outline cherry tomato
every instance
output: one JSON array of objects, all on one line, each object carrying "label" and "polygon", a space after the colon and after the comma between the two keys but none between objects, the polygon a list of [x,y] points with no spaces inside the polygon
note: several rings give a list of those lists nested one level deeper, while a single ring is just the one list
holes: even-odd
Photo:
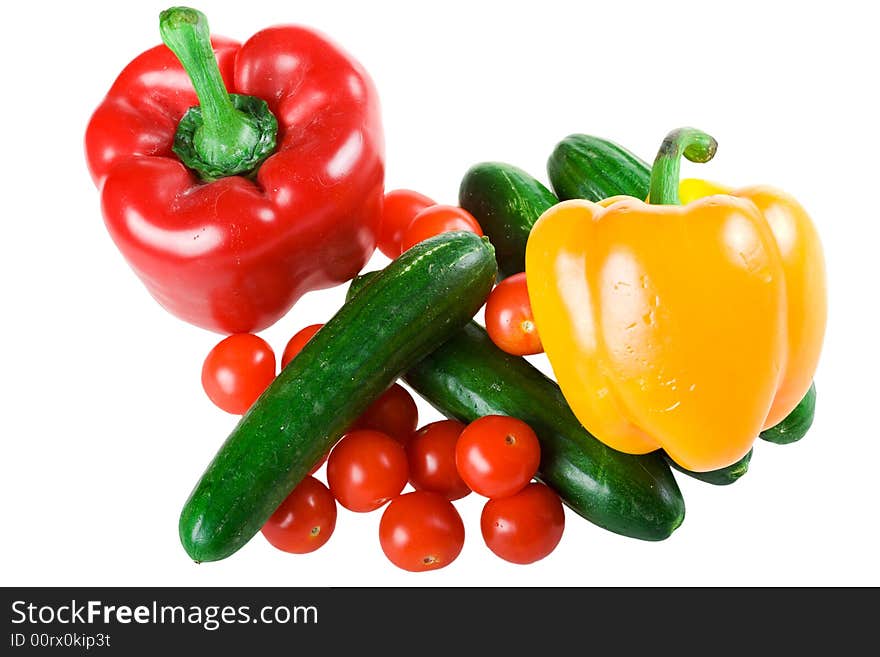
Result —
[{"label": "cherry tomato", "polygon": [[417,431],[406,445],[409,467],[410,482],[416,490],[426,490],[436,492],[451,500],[460,499],[471,492],[458,473],[455,461],[455,449],[459,436],[465,428],[464,424],[454,420],[445,420],[428,424]]},{"label": "cherry tomato", "polygon": [[536,435],[527,424],[517,419],[505,416],[490,415],[478,419],[468,425],[459,438],[456,448],[456,466],[464,482],[475,492],[488,498],[498,498],[512,495],[523,489],[535,474],[540,463],[540,446]]},{"label": "cherry tomato", "polygon": [[456,231],[471,231],[482,237],[483,233],[476,219],[467,211],[459,207],[446,205],[434,205],[423,210],[418,213],[404,232],[401,241],[401,253],[418,243],[445,232]]},{"label": "cherry tomato", "polygon": [[396,497],[384,511],[379,527],[380,543],[383,551],[390,561],[402,569],[415,572],[439,569],[451,563],[460,553],[464,543],[464,526],[460,516],[451,502],[440,494],[428,491],[417,491]]},{"label": "cherry tomato", "polygon": [[543,350],[536,326],[527,290],[525,273],[520,273],[504,279],[493,289],[487,300],[485,312],[486,329],[493,342],[505,352],[520,356],[541,353]]},{"label": "cherry tomato", "polygon": [[324,324],[313,324],[305,327],[292,336],[288,342],[283,352],[281,365],[282,369],[300,352],[305,345]]},{"label": "cherry tomato", "polygon": [[280,505],[262,528],[262,533],[272,545],[283,551],[300,554],[311,552],[323,546],[330,538],[335,528],[337,513],[336,503],[333,496],[326,486],[313,477],[307,476]]},{"label": "cherry tomato", "polygon": [[522,564],[532,563],[549,555],[557,546],[563,533],[565,522],[564,510],[558,495],[545,485],[538,483],[531,483],[518,493],[508,497],[490,500],[485,504],[481,517],[481,530],[487,546],[498,556],[513,563]]},{"label": "cherry tomato", "polygon": [[330,489],[338,502],[351,511],[364,512],[375,510],[400,493],[408,481],[408,468],[405,450],[401,444],[386,434],[369,430],[358,430],[345,435],[330,453],[327,465],[327,477]]},{"label": "cherry tomato", "polygon": [[433,200],[415,191],[403,189],[398,189],[385,193],[381,222],[378,237],[378,246],[382,253],[393,260],[401,253],[401,241],[403,234],[413,219],[422,210],[437,203]]},{"label": "cherry tomato", "polygon": [[400,385],[395,383],[373,402],[361,416],[354,423],[351,430],[368,429],[385,433],[405,445],[417,428],[418,420],[418,412],[416,404],[409,392]]},{"label": "cherry tomato", "polygon": [[273,350],[262,338],[251,334],[234,334],[219,342],[209,353],[203,364],[201,378],[203,388],[213,403],[228,413],[240,415],[245,413],[275,377],[276,360]]}]

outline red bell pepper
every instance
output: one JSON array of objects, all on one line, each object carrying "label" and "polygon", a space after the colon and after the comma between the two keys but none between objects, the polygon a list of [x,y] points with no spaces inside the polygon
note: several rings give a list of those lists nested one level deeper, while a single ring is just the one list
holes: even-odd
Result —
[{"label": "red bell pepper", "polygon": [[374,252],[383,192],[384,147],[377,95],[372,82],[360,65],[319,34],[299,26],[279,26],[258,32],[243,45],[221,37],[211,41],[205,16],[193,9],[175,8],[162,13],[160,23],[164,44],[142,53],[123,70],[89,122],[85,142],[88,165],[100,193],[105,224],[118,248],[157,301],[173,314],[196,325],[223,333],[258,331],[274,323],[307,291],[339,284],[355,276]]}]

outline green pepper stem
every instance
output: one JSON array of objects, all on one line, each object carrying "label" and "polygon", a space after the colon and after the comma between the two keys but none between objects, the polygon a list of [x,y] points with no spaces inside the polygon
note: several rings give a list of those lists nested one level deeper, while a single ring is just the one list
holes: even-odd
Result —
[{"label": "green pepper stem", "polygon": [[[242,162],[247,161],[249,167],[254,154],[265,140],[258,120],[238,108],[225,87],[212,47],[207,19],[201,11],[185,7],[173,7],[160,13],[160,32],[164,43],[176,56],[187,73],[198,96],[200,116],[192,134],[188,137],[194,158],[205,167],[185,162],[201,172],[204,177],[215,178],[244,172]],[[210,170],[210,177],[206,174],[203,168]],[[274,132],[271,143],[274,148]]]},{"label": "green pepper stem", "polygon": [[653,164],[650,183],[650,203],[661,205],[680,205],[679,193],[680,163],[682,154],[691,162],[702,163],[710,161],[716,153],[717,143],[713,137],[697,129],[685,127],[671,131],[665,138],[661,145]]}]

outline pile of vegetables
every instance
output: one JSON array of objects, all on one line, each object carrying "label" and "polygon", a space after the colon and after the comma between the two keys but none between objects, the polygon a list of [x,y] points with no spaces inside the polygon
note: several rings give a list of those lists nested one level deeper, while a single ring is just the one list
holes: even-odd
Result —
[{"label": "pile of vegetables", "polygon": [[[672,131],[663,141],[652,167],[612,141],[573,134],[555,146],[547,165],[551,190],[520,168],[496,161],[477,164],[462,179],[457,205],[443,205],[413,190],[384,191],[381,130],[373,85],[356,61],[305,28],[269,28],[242,45],[209,36],[206,18],[194,9],[173,8],[160,16],[164,44],[142,54],[124,70],[88,125],[87,154],[111,235],[149,290],[166,309],[193,324],[227,334],[204,359],[201,384],[217,407],[242,417],[197,483],[179,518],[180,541],[196,562],[226,559],[258,533],[287,553],[312,552],[332,538],[339,505],[359,514],[380,510],[379,544],[393,564],[410,571],[434,570],[452,563],[462,548],[466,527],[452,502],[473,492],[486,498],[479,526],[487,547],[503,559],[525,565],[548,556],[562,539],[566,507],[611,532],[648,541],[664,540],[682,523],[686,509],[672,469],[716,485],[731,484],[746,473],[756,437],[780,444],[796,442],[809,430],[815,409],[815,374],[826,321],[824,267],[820,242],[808,214],[791,196],[765,186],[733,191],[702,180],[679,180],[680,158],[707,163],[718,150],[714,138],[690,127]],[[346,302],[326,323],[304,327],[284,346],[279,373],[273,348],[254,333],[284,315],[303,292],[350,280]],[[416,403],[399,379],[447,418],[419,426]],[[357,276],[376,246],[391,260],[385,269]],[[557,380],[547,377],[525,357],[545,353]],[[485,303],[485,328],[472,320]],[[326,461],[326,485],[315,476]]]}]

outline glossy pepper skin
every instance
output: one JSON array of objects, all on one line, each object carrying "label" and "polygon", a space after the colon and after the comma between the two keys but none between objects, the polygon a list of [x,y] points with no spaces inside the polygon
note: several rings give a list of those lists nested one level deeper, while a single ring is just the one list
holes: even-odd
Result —
[{"label": "glossy pepper skin", "polygon": [[775,426],[786,418],[809,392],[821,352],[827,315],[827,301],[824,256],[819,237],[811,218],[799,202],[787,193],[766,185],[753,186],[735,190],[718,184],[696,179],[681,180],[679,191],[681,201],[686,204],[709,195],[724,194],[751,201],[771,228],[782,262],[785,275],[788,355],[784,368],[784,373],[763,429]]},{"label": "glossy pepper skin", "polygon": [[222,37],[211,40],[222,80],[228,91],[263,99],[277,122],[276,147],[253,172],[207,180],[183,164],[172,149],[179,123],[188,109],[200,103],[190,78],[172,51],[163,44],[140,54],[123,70],[89,122],[85,142],[88,165],[100,193],[104,221],[115,243],[155,299],[174,315],[200,327],[223,333],[254,332],[275,323],[307,291],[336,285],[355,276],[374,251],[383,190],[384,146],[376,88],[361,66],[324,37],[304,27],[282,26],[261,30],[242,45]]},{"label": "glossy pepper skin", "polygon": [[809,389],[818,358],[825,326],[825,285],[821,246],[811,222],[802,209],[780,220],[782,198],[786,208],[800,208],[786,196],[763,189],[753,193],[705,195],[684,206],[676,205],[680,151],[695,161],[706,161],[713,156],[716,142],[700,131],[684,129],[669,134],[652,172],[651,205],[630,197],[615,197],[596,204],[579,200],[564,202],[546,211],[533,228],[527,245],[526,269],[534,315],[545,349],[567,401],[582,424],[609,446],[630,453],[646,453],[662,447],[680,466],[700,473],[726,467],[744,457],[761,430],[786,417]]}]

